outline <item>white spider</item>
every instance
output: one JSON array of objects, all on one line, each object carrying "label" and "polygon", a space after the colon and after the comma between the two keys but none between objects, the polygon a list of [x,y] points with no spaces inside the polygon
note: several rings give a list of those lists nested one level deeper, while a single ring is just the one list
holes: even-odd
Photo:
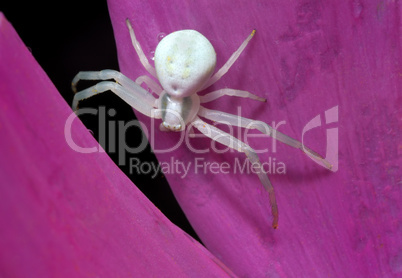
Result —
[{"label": "white spider", "polygon": [[[265,188],[268,192],[273,216],[273,229],[278,227],[278,211],[273,187],[263,170],[257,154],[251,147],[236,138],[205,122],[198,117],[200,116],[218,123],[222,122],[245,128],[256,129],[286,144],[299,149],[328,169],[333,167],[318,154],[295,140],[275,130],[263,122],[240,117],[220,111],[212,110],[203,107],[199,104],[209,102],[226,95],[247,98],[262,101],[267,101],[246,91],[227,89],[216,90],[203,96],[196,95],[198,92],[212,85],[223,76],[237,59],[256,32],[254,30],[221,68],[213,75],[216,63],[216,54],[212,45],[203,35],[194,30],[183,30],[171,33],[162,39],[155,50],[155,69],[151,66],[135,36],[131,23],[126,20],[132,42],[142,64],[149,73],[160,81],[161,86],[148,76],[140,76],[135,82],[119,72],[112,70],[104,70],[96,72],[79,72],[72,81],[72,87],[75,94],[72,106],[73,110],[77,110],[79,101],[109,90],[116,94],[136,110],[145,115],[162,120],[160,127],[161,131],[183,131],[186,125],[192,125],[205,135],[218,142],[245,154],[252,164],[258,168],[258,177]],[[79,80],[107,80],[112,78],[117,82],[109,81],[103,81],[91,87],[76,93],[76,86]],[[144,82],[153,92],[159,96],[157,99],[140,86]]]}]

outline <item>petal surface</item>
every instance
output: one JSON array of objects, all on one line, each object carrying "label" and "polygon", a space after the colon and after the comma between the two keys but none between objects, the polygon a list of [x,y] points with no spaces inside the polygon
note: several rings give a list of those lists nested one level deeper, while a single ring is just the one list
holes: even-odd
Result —
[{"label": "petal surface", "polygon": [[[116,166],[73,113],[5,17],[0,12],[0,155],[0,175],[1,179],[0,194],[0,276],[5,277],[136,277],[163,276],[178,277],[182,276],[213,277],[232,276],[230,270],[198,243],[167,220]],[[87,154],[75,151],[71,146],[96,150]]]},{"label": "petal surface", "polygon": [[[297,150],[263,137],[244,136],[244,130],[217,125],[248,142],[256,150],[268,150],[260,154],[261,161],[271,170],[270,179],[275,189],[279,208],[279,230],[272,230],[268,195],[263,191],[256,175],[244,167],[245,155],[232,152],[202,136],[187,140],[178,133],[159,133],[159,123],[137,114],[144,125],[160,163],[179,162],[190,169],[184,176],[184,170],[171,170],[166,176],[176,197],[197,233],[208,249],[240,276],[249,277],[388,277],[402,273],[402,265],[401,134],[401,7],[398,1],[286,1],[237,1],[235,6],[231,1],[173,1],[158,3],[118,0],[108,0],[109,8],[115,34],[121,71],[134,80],[139,76],[146,74],[131,44],[125,20],[129,18],[146,55],[151,59],[159,37],[174,31],[184,29],[195,29],[208,38],[217,52],[217,68],[221,67],[254,28],[258,31],[234,65],[224,77],[204,92],[225,88],[246,90],[267,99],[267,103],[228,97],[209,103],[207,107],[266,122],[277,127],[279,131],[299,140],[328,158],[334,166],[334,172],[324,169]],[[221,168],[228,163],[227,171]]]}]

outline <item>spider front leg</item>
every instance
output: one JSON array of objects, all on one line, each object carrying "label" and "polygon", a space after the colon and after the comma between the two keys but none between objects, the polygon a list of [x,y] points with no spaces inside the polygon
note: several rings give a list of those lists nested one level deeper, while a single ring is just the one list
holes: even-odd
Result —
[{"label": "spider front leg", "polygon": [[332,165],[320,155],[316,152],[307,147],[300,142],[274,129],[266,123],[260,121],[249,119],[231,114],[220,111],[212,110],[202,107],[200,107],[198,115],[199,115],[215,122],[224,123],[249,129],[256,129],[263,133],[268,135],[290,146],[301,150],[307,155],[324,167],[328,169],[332,169]]},{"label": "spider front leg", "polygon": [[[102,70],[100,71],[84,71],[80,72],[73,78],[72,83],[72,89],[75,94],[77,92],[76,87],[80,80],[107,80],[112,79],[124,87],[128,88],[131,91],[137,91],[140,86],[129,78],[124,75],[120,72],[113,70]],[[145,98],[149,103],[155,99],[144,89],[139,91],[138,90],[138,94]]]},{"label": "spider front leg", "polygon": [[102,80],[113,79],[117,81],[118,83],[110,81],[103,81],[91,87],[76,93],[73,100],[72,108],[75,112],[77,110],[79,101],[109,90],[113,92],[136,110],[143,114],[154,118],[160,116],[153,114],[154,110],[156,99],[143,88],[119,72],[112,70],[104,70],[97,72],[79,72],[73,80],[72,85],[73,91],[76,92],[76,86],[79,80]]},{"label": "spider front leg", "polygon": [[255,152],[251,147],[238,139],[223,131],[213,126],[208,124],[200,119],[201,118],[196,117],[191,124],[199,130],[203,134],[211,139],[245,154],[255,168],[256,165],[258,169],[258,176],[261,182],[268,193],[270,202],[273,219],[272,227],[275,229],[278,227],[278,209],[275,196],[274,190],[272,185],[267,175],[264,173],[263,168],[257,154]]}]

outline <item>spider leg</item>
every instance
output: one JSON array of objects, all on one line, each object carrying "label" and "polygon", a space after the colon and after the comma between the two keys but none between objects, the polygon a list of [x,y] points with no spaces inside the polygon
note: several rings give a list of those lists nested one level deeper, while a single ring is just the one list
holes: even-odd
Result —
[{"label": "spider leg", "polygon": [[240,46],[231,56],[225,64],[212,76],[202,88],[201,90],[205,89],[213,84],[219,80],[230,68],[238,58],[245,48],[254,35],[256,31],[257,30],[253,30],[249,36],[246,39]]},{"label": "spider leg", "polygon": [[222,89],[215,91],[211,92],[203,96],[200,96],[200,101],[201,103],[205,103],[210,102],[219,98],[226,95],[229,96],[233,96],[247,98],[263,102],[266,102],[266,99],[262,98],[247,91],[231,89],[225,88],[226,89]]},{"label": "spider leg", "polygon": [[245,154],[255,168],[256,165],[258,168],[258,176],[261,182],[268,193],[270,202],[273,219],[272,227],[276,229],[278,226],[278,209],[275,196],[274,190],[272,185],[267,175],[263,170],[261,163],[257,155],[253,149],[249,146],[243,142],[227,133],[213,126],[208,124],[200,119],[197,116],[191,124],[195,126],[198,130],[206,136],[222,144],[237,150],[237,151],[245,153]]},{"label": "spider leg", "polygon": [[140,60],[140,61],[144,67],[152,76],[157,77],[156,73],[155,68],[151,66],[148,59],[145,55],[142,49],[140,44],[136,38],[134,31],[128,18],[127,17],[126,22],[127,26],[129,30],[130,35],[133,47],[134,47],[138,56]]},{"label": "spider leg", "polygon": [[[75,94],[73,101],[72,108],[75,112],[77,110],[79,101],[80,101],[109,90],[113,92],[136,110],[145,115],[151,117],[155,118],[159,118],[161,116],[159,114],[155,114],[156,109],[153,108],[153,104],[155,103],[155,98],[151,95],[144,89],[138,85],[133,82],[134,86],[127,88],[117,83],[110,81],[103,81],[95,85],[79,92]],[[146,98],[143,96],[147,96]]]},{"label": "spider leg", "polygon": [[332,169],[332,165],[320,155],[316,152],[307,147],[300,142],[274,129],[266,123],[260,121],[249,119],[231,114],[220,111],[215,110],[211,110],[203,107],[200,107],[198,115],[199,115],[213,121],[223,123],[227,123],[234,126],[237,126],[249,129],[258,129],[261,133],[266,134],[290,146],[301,150],[307,155],[321,165],[328,169]]},{"label": "spider leg", "polygon": [[[83,71],[78,73],[74,78],[72,82],[72,89],[76,94],[77,90],[76,87],[79,80],[104,80],[113,79],[119,84],[126,89],[126,91],[134,93],[137,95],[144,101],[150,105],[153,106],[155,102],[155,98],[148,92],[133,81],[121,73],[117,71],[113,70],[103,70],[101,71]],[[77,99],[77,93],[75,97]],[[90,90],[87,89],[83,91]]]},{"label": "spider leg", "polygon": [[134,82],[141,86],[144,82],[147,85],[150,90],[158,95],[160,95],[163,90],[160,85],[151,78],[148,76],[144,75],[139,77]]}]

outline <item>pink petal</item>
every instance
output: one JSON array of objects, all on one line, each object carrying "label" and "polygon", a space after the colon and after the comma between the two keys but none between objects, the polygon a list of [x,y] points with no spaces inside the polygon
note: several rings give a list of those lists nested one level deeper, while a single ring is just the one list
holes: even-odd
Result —
[{"label": "pink petal", "polygon": [[[221,277],[231,272],[216,258],[165,218],[116,166],[104,152],[84,154],[72,150],[65,140],[65,123],[73,113],[4,17],[0,12],[0,127],[1,134],[0,155],[1,198],[0,205],[0,277],[115,277],[176,276]],[[77,145],[88,148],[99,146],[79,120],[75,118],[71,130],[72,138]]]},{"label": "pink petal", "polygon": [[[294,277],[386,277],[402,273],[402,205],[400,179],[400,141],[401,75],[400,71],[401,51],[400,6],[397,1],[326,1],[268,2],[236,1],[236,6],[230,1],[171,1],[152,4],[142,1],[109,0],[109,9],[115,33],[121,71],[133,79],[146,73],[132,48],[125,20],[130,19],[145,53],[150,57],[158,42],[158,34],[183,29],[196,29],[205,35],[216,48],[219,69],[253,29],[257,29],[256,35],[230,71],[208,91],[225,87],[246,90],[268,99],[267,104],[227,97],[213,103],[207,107],[237,114],[239,106],[243,116],[264,121],[268,123],[286,121],[278,130],[300,140],[303,129],[311,119],[320,116],[322,126],[306,133],[305,143],[324,155],[326,151],[326,131],[332,128],[338,129],[339,137],[334,134],[328,137],[330,150],[335,150],[339,139],[339,163],[337,172],[327,171],[313,162],[301,152],[279,143],[275,153],[270,152],[259,155],[263,163],[273,159],[286,165],[286,175],[271,174],[270,178],[276,190],[280,216],[279,229],[273,231],[267,193],[263,192],[256,175],[240,173],[215,174],[208,167],[195,170],[196,157],[206,163],[244,162],[244,156],[235,152],[196,154],[183,143],[172,152],[156,153],[160,163],[168,163],[172,159],[191,164],[191,171],[183,178],[179,172],[165,174],[178,200],[194,228],[208,249],[240,276],[255,277],[267,276]],[[154,123],[137,112],[138,117],[149,130],[156,129],[154,138],[150,138],[155,150],[174,146],[181,136],[177,133],[167,134],[158,132],[159,120]],[[254,149],[271,147],[271,139],[260,138],[249,141]],[[190,139],[192,147],[200,149],[211,147],[210,139]]]}]

